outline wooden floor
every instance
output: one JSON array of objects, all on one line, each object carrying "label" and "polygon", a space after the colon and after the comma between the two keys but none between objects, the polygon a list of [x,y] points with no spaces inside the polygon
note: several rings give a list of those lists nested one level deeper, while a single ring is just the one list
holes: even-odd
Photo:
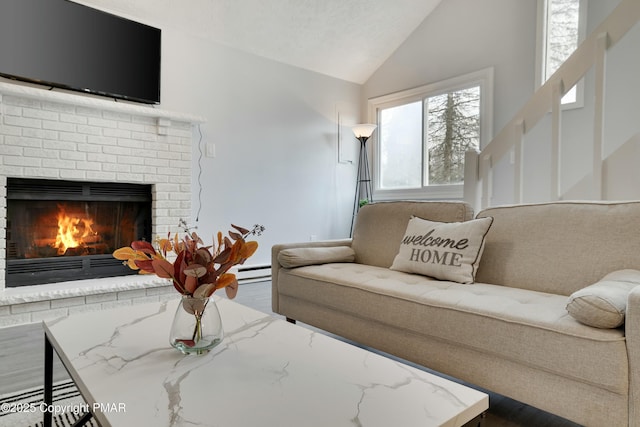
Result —
[{"label": "wooden floor", "polygon": [[[42,386],[43,382],[44,346],[44,338],[42,328],[40,324],[25,325],[5,328],[0,328],[0,394]],[[485,427],[576,427],[576,424],[521,403],[490,392],[490,406],[485,423]],[[235,301],[271,315],[278,316],[271,311],[271,290],[270,281],[242,284]],[[54,372],[55,380],[69,378],[55,354]],[[309,325],[299,324],[305,328]]]}]

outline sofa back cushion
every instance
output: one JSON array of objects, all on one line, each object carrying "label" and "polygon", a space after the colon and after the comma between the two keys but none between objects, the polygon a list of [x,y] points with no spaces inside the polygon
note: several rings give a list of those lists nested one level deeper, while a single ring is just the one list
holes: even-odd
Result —
[{"label": "sofa back cushion", "polygon": [[400,245],[410,219],[414,216],[432,221],[443,222],[460,222],[469,220],[473,218],[473,208],[465,202],[395,201],[393,202],[376,202],[364,206],[359,210],[354,227],[352,247],[355,251],[357,263],[377,266],[387,268],[391,266],[395,257],[398,253]]},{"label": "sofa back cushion", "polygon": [[636,230],[640,219],[640,201],[629,202],[563,202],[495,207],[488,208],[478,213],[477,217],[494,217],[493,223],[486,237],[485,247],[476,276],[476,281],[569,296],[577,290],[594,283],[613,271],[625,269],[640,269],[640,233]]}]

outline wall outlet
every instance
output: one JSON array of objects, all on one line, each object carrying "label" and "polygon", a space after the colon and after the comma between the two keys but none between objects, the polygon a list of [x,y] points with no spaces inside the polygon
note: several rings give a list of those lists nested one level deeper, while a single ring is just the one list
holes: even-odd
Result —
[{"label": "wall outlet", "polygon": [[207,143],[205,146],[205,155],[206,157],[215,158],[216,156],[216,147],[214,143]]}]

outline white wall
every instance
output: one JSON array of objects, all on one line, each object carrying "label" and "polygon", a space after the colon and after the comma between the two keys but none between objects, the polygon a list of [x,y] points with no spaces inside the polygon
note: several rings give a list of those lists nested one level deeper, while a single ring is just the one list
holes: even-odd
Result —
[{"label": "white wall", "polygon": [[[533,92],[535,84],[535,64],[536,0],[448,0],[442,2],[411,36],[365,84],[364,95],[365,99],[440,81],[490,67],[494,68],[494,94],[493,129],[495,134],[511,119],[513,114],[523,105]],[[501,178],[498,174],[494,190],[496,194],[512,194],[511,178]]]},{"label": "white wall", "polygon": [[[163,12],[163,7],[154,7],[152,14],[144,13],[143,3],[127,4],[117,0],[87,0],[82,2],[160,28],[163,32],[161,105],[163,109],[195,114],[208,120],[194,131],[192,224],[197,224],[199,234],[208,242],[219,229],[226,233],[231,222],[247,227],[257,223],[264,225],[268,230],[259,238],[260,249],[247,265],[270,263],[270,247],[276,243],[310,240],[312,235],[319,240],[347,237],[349,233],[356,168],[351,164],[338,163],[337,108],[344,116],[359,117],[360,86],[272,61],[226,47],[191,33],[187,23]],[[206,144],[215,144],[216,157],[200,156],[200,149],[204,152]],[[355,150],[357,141],[353,138],[351,150]]]},{"label": "white wall", "polygon": [[[349,233],[355,172],[354,165],[338,163],[336,109],[354,121],[365,120],[366,99],[435,82],[489,67],[494,67],[494,105],[493,128],[496,134],[532,94],[535,86],[536,0],[449,0],[442,2],[408,39],[363,86],[327,77],[228,48],[191,32],[188,19],[171,13],[172,4],[143,0],[134,3],[122,0],[81,0],[86,3],[163,29],[162,108],[204,116],[208,121],[201,127],[202,137],[195,131],[192,222],[198,217],[199,230],[205,239],[231,222],[247,226],[262,222],[269,230],[260,238],[261,250],[249,263],[268,263],[271,244],[283,242],[344,237]],[[494,204],[511,202],[512,182],[511,166],[505,163],[496,170]],[[617,4],[618,0],[590,0],[590,28],[594,26]],[[530,178],[533,197],[544,197],[546,173]],[[200,157],[200,148],[215,143],[216,158]],[[535,161],[528,170],[537,171],[537,162],[544,162],[545,154],[543,150],[532,155]],[[571,181],[578,181],[583,173],[579,170],[570,172]],[[612,87],[607,90],[614,95],[622,90]],[[198,181],[203,191],[198,199]],[[622,113],[629,111],[623,103]]]},{"label": "white wall", "polygon": [[[637,83],[637,77],[640,73],[640,57],[637,46],[640,42],[640,25],[636,25],[621,41],[607,52],[605,92],[605,113],[603,151],[605,159],[603,199],[611,200],[640,199],[640,189],[638,185],[637,165],[640,160],[640,124],[637,119],[640,115],[640,87]],[[594,127],[594,72],[590,69],[585,78],[583,107],[562,111],[562,127],[561,190],[565,199],[600,199],[593,186],[592,170]],[[550,161],[550,118],[546,117],[533,131],[525,136],[525,152],[526,156],[524,189],[525,201],[535,202],[549,200],[550,189],[549,169],[545,167]],[[591,34],[596,28],[614,9],[621,2],[617,0],[589,0],[587,7],[587,34]],[[508,177],[513,171],[506,167],[503,176]],[[497,201],[512,201],[507,197],[503,197]]]},{"label": "white wall", "polygon": [[[435,82],[492,66],[495,72],[493,131],[496,135],[535,91],[536,0],[448,0],[441,3],[436,9],[409,38],[365,84],[363,99],[366,106],[366,99]],[[639,130],[637,118],[640,114],[640,87],[632,76],[640,75],[640,57],[637,50],[640,40],[640,28],[634,28],[626,38],[609,52],[605,129],[605,155],[610,156],[606,164],[605,199],[625,199],[640,198],[640,187],[630,174],[629,167],[640,162]],[[592,161],[593,113],[593,77],[589,74],[585,88],[585,107],[567,112],[563,114],[563,177],[562,186],[567,198],[593,199],[590,171]],[[545,120],[525,138],[524,193],[526,202],[550,200],[550,130],[550,120]],[[506,157],[495,165],[492,205],[513,203],[513,167]],[[589,0],[587,32],[591,32],[618,4],[620,0]]]},{"label": "white wall", "polygon": [[[309,241],[313,235],[319,240],[349,236],[351,197],[355,180],[354,165],[338,163],[336,105],[356,115],[359,96],[359,86],[271,61],[195,38],[178,31],[165,30],[163,107],[194,111],[208,119],[201,127],[202,141],[194,147],[193,192],[193,217],[199,216],[198,227],[203,237],[208,238],[221,228],[224,233],[231,222],[248,227],[260,222],[268,230],[259,240],[262,248],[249,264],[270,262],[269,249],[272,244],[293,241]],[[200,156],[200,150],[206,153],[205,144],[215,144],[216,157]],[[200,201],[197,196],[199,184],[202,190]],[[196,143],[200,136],[196,131]]]},{"label": "white wall", "polygon": [[448,0],[440,3],[436,8],[407,40],[364,85],[365,99],[424,85],[490,67],[494,67],[494,131],[499,130],[524,103],[533,91],[534,84],[536,0]]}]

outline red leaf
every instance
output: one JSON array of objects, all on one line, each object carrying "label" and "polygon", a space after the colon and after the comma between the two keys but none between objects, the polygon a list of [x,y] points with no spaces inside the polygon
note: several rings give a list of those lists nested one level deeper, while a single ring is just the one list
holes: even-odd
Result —
[{"label": "red leaf", "polygon": [[180,293],[184,295],[186,292],[184,288],[177,282],[174,279],[173,284],[174,288]]},{"label": "red leaf", "polygon": [[193,294],[193,293],[196,289],[198,285],[198,279],[194,277],[190,276],[187,276],[184,283],[185,283],[185,289],[189,294]]},{"label": "red leaf", "polygon": [[229,299],[232,299],[236,297],[238,290],[238,283],[236,279],[234,282],[226,286],[225,289],[226,294]]},{"label": "red leaf", "polygon": [[241,235],[238,233],[231,231],[229,231],[229,235],[233,240],[237,240],[242,239],[242,235]]},{"label": "red leaf", "polygon": [[187,347],[194,347],[196,344],[194,340],[186,339],[176,339],[175,341],[183,344]]},{"label": "red leaf", "polygon": [[173,276],[174,267],[171,263],[164,259],[154,259],[152,262],[152,266],[153,270],[158,277],[163,278],[172,278]]},{"label": "red leaf", "polygon": [[199,248],[196,252],[195,258],[195,262],[200,265],[207,266],[212,260],[212,256],[210,252],[205,248]]},{"label": "red leaf", "polygon": [[186,277],[183,272],[183,270],[186,266],[185,261],[184,263],[185,252],[183,251],[178,254],[175,261],[174,262],[174,277],[179,280],[180,283],[184,283],[185,277]]},{"label": "red leaf", "polygon": [[149,242],[145,241],[135,241],[131,243],[131,247],[135,250],[137,250],[151,255],[155,255],[156,253],[155,249],[153,247]]},{"label": "red leaf", "polygon": [[243,235],[245,235],[249,233],[251,231],[247,229],[233,224],[230,225]]},{"label": "red leaf", "polygon": [[228,247],[222,251],[213,261],[214,263],[219,264],[223,264],[227,262],[231,253],[231,249],[232,248]]},{"label": "red leaf", "polygon": [[134,260],[134,262],[139,269],[148,273],[155,273],[152,263],[152,260]]}]

